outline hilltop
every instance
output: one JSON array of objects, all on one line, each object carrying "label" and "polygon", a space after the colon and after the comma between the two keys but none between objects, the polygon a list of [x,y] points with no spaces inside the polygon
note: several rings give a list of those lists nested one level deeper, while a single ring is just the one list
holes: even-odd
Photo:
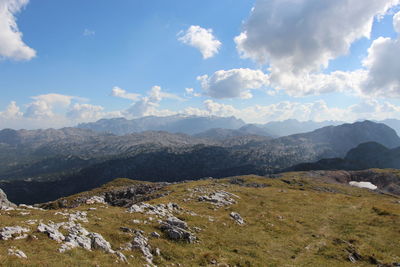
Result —
[{"label": "hilltop", "polygon": [[376,266],[393,266],[400,261],[400,249],[396,241],[400,238],[398,226],[400,213],[400,197],[382,192],[353,187],[335,181],[333,173],[324,175],[305,172],[301,173],[287,173],[271,178],[252,176],[233,177],[222,179],[208,179],[175,183],[151,183],[122,179],[118,179],[99,188],[40,205],[41,209],[25,206],[16,209],[10,208],[1,211],[0,236],[5,236],[5,227],[21,227],[18,232],[6,240],[0,240],[0,261],[5,266],[120,266],[143,266],[147,263],[159,266]]}]

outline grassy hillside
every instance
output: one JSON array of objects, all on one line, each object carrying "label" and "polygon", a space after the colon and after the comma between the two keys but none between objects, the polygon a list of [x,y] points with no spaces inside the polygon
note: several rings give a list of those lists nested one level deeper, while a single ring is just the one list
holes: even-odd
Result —
[{"label": "grassy hillside", "polygon": [[[0,211],[0,229],[7,226],[17,226],[28,227],[31,231],[27,239],[15,240],[0,240],[0,265],[8,266],[144,266],[146,262],[140,249],[120,250],[128,259],[128,263],[123,263],[117,256],[98,250],[89,251],[79,248],[62,253],[58,252],[59,244],[42,233],[35,232],[40,219],[46,224],[50,220],[57,223],[67,221],[64,216],[54,214],[60,211],[68,213],[86,210],[88,222],[79,222],[89,231],[101,234],[111,245],[114,250],[118,250],[133,239],[135,234],[121,231],[121,227],[143,230],[152,249],[159,248],[160,256],[155,255],[153,263],[158,266],[375,266],[400,262],[400,198],[344,185],[320,182],[307,177],[304,173],[285,173],[280,178],[270,179],[254,176],[248,176],[217,180],[212,179],[168,185],[160,190],[165,196],[148,201],[152,205],[172,202],[178,204],[181,209],[173,214],[187,223],[191,232],[198,237],[195,243],[170,240],[160,229],[158,219],[165,220],[165,218],[141,213],[128,213],[127,208],[100,204],[83,204],[71,209]],[[62,202],[66,205],[78,200],[139,184],[135,181],[119,179],[98,189],[69,197]],[[214,192],[230,192],[236,203],[219,207],[207,201],[199,201],[199,197]],[[14,256],[8,256],[8,250],[11,246],[21,250],[27,255],[28,259],[20,259]],[[230,216],[230,212],[238,212],[245,221],[245,225],[239,225]],[[46,207],[59,208],[59,202],[53,202]],[[154,238],[149,234],[155,231],[160,234],[161,238]],[[26,220],[38,220],[32,224],[28,224]],[[350,258],[354,259],[355,263],[350,262]]]}]

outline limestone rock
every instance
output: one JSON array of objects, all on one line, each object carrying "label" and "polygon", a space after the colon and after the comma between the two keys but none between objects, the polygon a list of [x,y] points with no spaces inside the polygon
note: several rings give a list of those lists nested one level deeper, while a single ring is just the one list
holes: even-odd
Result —
[{"label": "limestone rock", "polygon": [[103,238],[104,237],[97,233],[91,233],[90,232],[89,237],[91,240],[91,248],[94,249],[98,249],[104,251],[104,252],[114,254],[115,252],[116,251],[112,250],[110,243]]},{"label": "limestone rock", "polygon": [[14,248],[10,248],[9,250],[8,248],[8,255],[11,256],[15,256],[19,258],[22,258],[27,259],[27,258],[26,254],[22,251]]},{"label": "limestone rock", "polygon": [[244,220],[239,213],[233,212],[232,213],[231,211],[230,216],[233,220],[240,225],[241,225],[245,224]]},{"label": "limestone rock", "polygon": [[23,239],[28,237],[28,235],[26,233],[30,232],[30,229],[21,227],[19,226],[14,226],[10,227],[5,227],[1,229],[0,230],[0,240],[19,239]]},{"label": "limestone rock", "polygon": [[61,241],[65,240],[65,236],[58,230],[62,224],[49,224],[47,225],[43,223],[40,223],[37,229],[38,231],[42,233],[46,233],[49,237],[50,238],[58,242],[63,242]]},{"label": "limestone rock", "polygon": [[170,217],[166,220],[167,224],[178,227],[183,229],[187,229],[188,227],[187,223],[173,216]]},{"label": "limestone rock", "polygon": [[198,199],[200,201],[210,202],[215,205],[220,207],[224,206],[228,206],[236,203],[236,202],[232,197],[236,195],[223,191],[216,191],[218,192],[214,192],[207,195],[200,196]]},{"label": "limestone rock", "polygon": [[7,196],[1,188],[0,190],[0,207],[3,208],[4,206],[4,209],[9,208],[16,208],[17,206],[9,201],[7,197]]},{"label": "limestone rock", "polygon": [[90,205],[95,204],[106,204],[104,196],[94,196],[86,200],[86,204]]},{"label": "limestone rock", "polygon": [[148,239],[144,236],[141,233],[137,232],[135,237],[131,244],[133,250],[134,249],[139,249],[143,254],[146,260],[149,264],[152,264],[153,262],[153,256],[151,252],[151,247],[148,243]]},{"label": "limestone rock", "polygon": [[188,228],[188,227],[186,222],[184,222],[179,219],[175,217],[170,217],[164,222],[162,222],[160,229],[172,240],[180,240],[185,241],[189,243],[192,243],[198,238],[186,229]]}]

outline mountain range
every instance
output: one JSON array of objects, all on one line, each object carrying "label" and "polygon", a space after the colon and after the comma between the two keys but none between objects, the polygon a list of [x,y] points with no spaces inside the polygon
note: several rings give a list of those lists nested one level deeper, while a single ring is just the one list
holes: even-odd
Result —
[{"label": "mountain range", "polygon": [[267,175],[300,163],[317,161],[325,158],[344,157],[349,150],[365,142],[377,142],[391,149],[400,146],[400,139],[394,130],[383,124],[367,121],[326,127],[311,132],[276,138],[251,134],[214,138],[204,135],[191,136],[184,134],[151,131],[124,135],[118,135],[78,128],[66,128],[58,130],[44,130],[28,131],[0,130],[0,158],[2,162],[0,170],[0,186],[14,202],[36,203],[50,200],[93,188],[118,177],[152,181],[178,181],[208,177],[222,177],[249,174]]},{"label": "mountain range", "polygon": [[[173,133],[183,133],[191,135],[208,135],[213,134],[224,137],[251,134],[273,137],[279,137],[302,133],[310,132],[328,126],[337,126],[345,123],[340,121],[323,121],[319,122],[313,121],[299,121],[295,119],[290,119],[282,121],[273,121],[263,124],[247,124],[242,120],[232,117],[222,117],[210,116],[206,117],[196,116],[175,115],[171,116],[161,117],[151,116],[129,120],[124,118],[106,119],[102,119],[96,122],[88,123],[84,123],[77,126],[78,128],[89,129],[98,132],[122,135],[147,131],[165,131]],[[394,119],[389,119],[381,121],[374,121],[378,123],[383,123],[392,128],[400,135],[400,120]]]}]

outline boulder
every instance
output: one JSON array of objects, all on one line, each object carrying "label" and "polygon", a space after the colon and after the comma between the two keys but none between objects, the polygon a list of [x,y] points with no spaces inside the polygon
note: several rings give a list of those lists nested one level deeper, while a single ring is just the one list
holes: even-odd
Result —
[{"label": "boulder", "polygon": [[14,248],[10,248],[9,250],[8,248],[8,255],[11,256],[15,256],[19,258],[27,259],[27,258],[26,254],[22,251]]},{"label": "boulder", "polygon": [[112,250],[110,243],[103,238],[104,237],[97,233],[91,233],[90,232],[89,237],[91,240],[91,247],[92,249],[96,249],[104,251],[104,252],[114,254],[115,252],[116,251]]},{"label": "boulder", "polygon": [[236,195],[234,195],[228,192],[222,191],[216,191],[218,192],[214,192],[207,195],[200,196],[198,199],[200,201],[210,202],[215,205],[220,207],[225,206],[231,205],[236,203],[236,201],[231,197]]},{"label": "boulder", "polygon": [[16,208],[17,206],[9,201],[7,197],[7,196],[1,188],[0,191],[0,209],[5,208]]},{"label": "boulder", "polygon": [[48,236],[50,238],[58,242],[61,242],[65,240],[65,236],[58,230],[62,224],[48,224],[40,223],[38,226],[37,230],[42,233],[46,233]]},{"label": "boulder", "polygon": [[232,213],[231,211],[230,216],[234,221],[240,225],[241,225],[245,224],[244,220],[239,213],[233,212]]},{"label": "boulder", "polygon": [[166,221],[162,222],[160,228],[168,237],[169,239],[174,240],[180,240],[185,241],[189,243],[192,243],[197,239],[195,235],[188,231],[188,227],[187,223],[175,217],[169,217]]},{"label": "boulder", "polygon": [[13,226],[11,227],[5,227],[1,229],[0,230],[0,240],[19,239],[23,239],[28,237],[28,235],[26,233],[30,232],[30,229],[18,226]]}]

